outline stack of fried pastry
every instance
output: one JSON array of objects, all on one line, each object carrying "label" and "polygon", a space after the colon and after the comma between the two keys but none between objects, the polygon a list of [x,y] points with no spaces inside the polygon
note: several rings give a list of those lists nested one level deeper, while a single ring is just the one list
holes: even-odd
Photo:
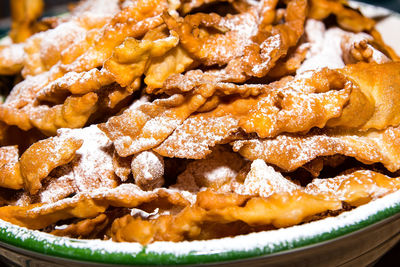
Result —
[{"label": "stack of fried pastry", "polygon": [[0,41],[0,70],[2,91],[10,91],[0,106],[0,219],[25,227],[67,237],[148,243],[156,241],[203,240],[287,227],[340,214],[400,189],[400,114],[400,64],[398,57],[374,28],[375,21],[366,17],[343,1],[319,0],[235,0],[229,1],[207,0],[84,0],[71,6],[70,12],[62,16],[38,19],[43,8],[42,1],[12,0],[12,27],[9,36]]}]

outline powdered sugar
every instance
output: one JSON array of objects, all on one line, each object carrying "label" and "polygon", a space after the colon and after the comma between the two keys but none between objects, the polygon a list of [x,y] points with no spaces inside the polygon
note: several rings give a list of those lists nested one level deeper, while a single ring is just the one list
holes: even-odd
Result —
[{"label": "powdered sugar", "polygon": [[4,147],[0,147],[0,167],[8,163],[15,163],[18,161],[19,155],[18,147],[16,146],[2,146]]},{"label": "powdered sugar", "polygon": [[311,19],[307,19],[305,27],[305,33],[307,37],[311,44],[311,46],[307,55],[306,60],[302,64],[296,72],[299,73],[309,70],[322,69],[320,68],[327,67],[332,69],[344,67],[344,63],[342,57],[341,43],[341,39],[344,31],[338,28],[334,28],[326,30],[323,22]]},{"label": "powdered sugar", "polygon": [[188,118],[159,146],[154,150],[164,156],[172,157],[198,159],[203,158],[211,152],[210,148],[221,142],[232,134],[238,130],[238,126],[239,120],[231,116],[211,117],[200,114]]},{"label": "powdered sugar", "polygon": [[6,66],[9,65],[20,64],[22,65],[24,61],[25,51],[24,53],[24,48],[25,44],[21,43],[23,44],[12,44],[2,47],[1,48],[0,53],[1,55],[2,65]]},{"label": "powdered sugar", "polygon": [[[119,256],[115,253],[121,253],[124,255],[135,255],[140,252],[162,254],[172,254],[173,256],[180,257],[186,255],[201,255],[216,252],[223,253],[221,252],[236,251],[248,252],[258,249],[263,249],[265,254],[273,253],[283,246],[287,247],[287,243],[292,244],[289,248],[297,247],[300,241],[317,237],[319,241],[331,238],[325,234],[329,233],[339,236],[343,234],[343,231],[338,231],[352,225],[357,229],[375,221],[377,213],[400,205],[400,191],[386,196],[359,207],[351,211],[343,213],[335,217],[329,217],[325,219],[291,227],[239,236],[232,238],[223,238],[214,240],[182,242],[177,243],[171,242],[156,242],[145,247],[137,243],[116,243],[111,241],[91,240],[81,240],[62,237],[58,237],[41,232],[29,230],[0,220],[0,228],[11,235],[16,239],[22,241],[28,239],[41,243],[46,246],[46,250],[48,254],[59,253],[67,250],[65,248],[80,249],[90,249],[91,253],[99,253],[103,255],[113,255],[115,261],[118,261]],[[67,257],[67,254],[61,253]]]},{"label": "powdered sugar", "polygon": [[80,41],[85,37],[86,30],[79,25],[76,21],[71,21],[62,23],[55,28],[38,34],[33,37],[41,39],[40,46],[40,56],[42,60],[50,60],[55,63],[57,62],[61,52],[70,45],[75,42]]},{"label": "powdered sugar", "polygon": [[177,183],[174,187],[183,190],[195,192],[199,191],[203,187],[210,187],[216,189],[237,176],[239,171],[244,164],[244,160],[239,156],[222,147],[216,147],[213,152],[205,159],[199,160],[189,163],[185,171],[178,176]]},{"label": "powdered sugar", "polygon": [[131,165],[133,175],[136,183],[143,189],[147,190],[156,188],[161,187],[164,183],[164,177],[163,179],[164,171],[164,163],[163,158],[154,152],[150,151],[144,151],[134,156]]},{"label": "powdered sugar", "polygon": [[230,30],[230,32],[224,35],[229,36],[233,38],[227,38],[226,43],[220,44],[214,47],[216,54],[222,55],[227,58],[232,58],[239,57],[243,55],[243,50],[245,46],[251,43],[251,37],[255,35],[258,29],[257,25],[257,15],[255,11],[251,9],[251,11],[237,15],[228,15],[222,18],[219,24],[220,27],[226,28]]},{"label": "powdered sugar", "polygon": [[[347,62],[348,60],[351,49],[357,44],[363,41],[371,41],[373,37],[365,33],[354,33],[346,31],[338,27],[334,27],[326,29],[323,22],[311,19],[307,19],[305,26],[305,34],[309,43],[311,45],[305,60],[296,72],[301,73],[310,70],[317,70],[325,67],[333,69],[338,68],[343,68],[347,64],[356,62]],[[372,52],[372,61],[379,63],[388,62],[389,60],[384,54],[369,44],[367,45]]]},{"label": "powdered sugar", "polygon": [[251,165],[250,171],[247,175],[243,185],[235,185],[234,191],[239,194],[251,195],[255,195],[263,197],[267,197],[275,193],[286,192],[290,192],[296,189],[299,189],[300,187],[289,180],[282,176],[282,174],[276,171],[270,166],[266,165],[263,160],[257,159]]},{"label": "powdered sugar", "polygon": [[115,187],[117,178],[113,171],[112,156],[112,143],[102,131],[98,129],[96,125],[93,125],[87,128],[70,130],[71,129],[60,129],[58,132],[60,136],[67,137],[74,137],[83,140],[83,143],[79,150],[77,150],[75,158],[70,164],[72,173],[79,191],[90,191],[96,188],[103,187]]},{"label": "powdered sugar", "polygon": [[116,14],[120,11],[119,0],[93,0],[89,1],[84,1],[79,4],[73,11],[72,16],[73,16],[82,21],[84,25],[88,28],[96,27],[103,25]]},{"label": "powdered sugar", "polygon": [[56,179],[50,178],[49,182],[45,183],[41,189],[35,197],[35,200],[40,203],[53,203],[62,199],[69,196],[77,191],[75,181],[70,175],[65,175]]}]

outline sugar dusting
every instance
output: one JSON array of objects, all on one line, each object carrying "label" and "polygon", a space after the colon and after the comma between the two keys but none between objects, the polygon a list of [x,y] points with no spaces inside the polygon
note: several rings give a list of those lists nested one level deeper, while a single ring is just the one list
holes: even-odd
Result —
[{"label": "sugar dusting", "polygon": [[232,238],[225,238],[207,241],[197,241],[176,243],[164,242],[158,242],[148,245],[146,252],[159,254],[168,253],[179,255],[184,255],[190,253],[202,253],[234,251],[249,251],[262,248],[267,249],[267,251],[272,252],[277,248],[290,242],[303,240],[328,233],[332,233],[334,231],[347,226],[355,225],[373,216],[378,212],[396,206],[400,205],[400,191],[386,196],[359,207],[351,211],[345,212],[335,217],[330,217],[320,220],[300,225],[257,233],[239,236]]},{"label": "sugar dusting", "polygon": [[211,154],[205,159],[194,161],[188,164],[185,171],[178,176],[177,180],[177,184],[172,187],[187,191],[196,192],[200,190],[201,188],[206,187],[218,188],[230,180],[235,178],[241,168],[244,164],[244,160],[239,155],[228,150],[222,147],[217,146]]},{"label": "sugar dusting", "polygon": [[[331,69],[342,68],[349,63],[344,61],[348,58],[351,50],[357,44],[363,41],[367,42],[373,40],[371,36],[365,33],[354,33],[346,31],[338,27],[334,27],[327,29],[326,28],[323,22],[312,19],[307,19],[305,26],[305,35],[310,45],[310,48],[304,61],[297,71],[297,73],[301,73],[310,70],[320,69],[326,67]],[[373,47],[372,45],[368,44],[368,48],[372,50],[372,61],[380,63],[387,62],[388,60],[386,56],[381,52]],[[356,62],[348,62],[352,64]]]},{"label": "sugar dusting", "polygon": [[133,255],[137,254],[144,249],[146,253],[165,254],[172,254],[178,256],[188,255],[189,253],[201,254],[218,253],[230,251],[251,251],[257,249],[263,249],[270,253],[274,252],[275,249],[290,242],[305,240],[316,236],[320,236],[348,226],[356,225],[367,220],[380,211],[400,205],[400,191],[398,191],[347,212],[345,212],[335,217],[330,217],[301,225],[245,235],[238,236],[231,238],[226,238],[204,241],[188,241],[176,243],[172,242],[156,242],[144,247],[137,243],[117,243],[112,241],[92,240],[82,240],[63,237],[58,237],[38,231],[34,231],[0,220],[0,227],[7,233],[22,241],[29,239],[33,239],[46,245],[48,252],[53,248],[56,250],[65,250],[65,248],[85,249],[90,248],[93,253],[109,254],[118,253]]},{"label": "sugar dusting", "polygon": [[243,54],[244,47],[251,43],[251,37],[257,33],[258,28],[257,15],[255,10],[251,10],[251,11],[236,15],[229,15],[229,14],[225,17],[221,18],[219,26],[231,30],[224,35],[229,36],[233,38],[229,38],[221,45],[215,46],[216,54],[223,55],[224,57],[233,59],[233,58],[242,56]]},{"label": "sugar dusting", "polygon": [[159,146],[154,150],[156,151],[164,156],[171,157],[186,158],[193,159],[204,158],[207,154],[211,153],[211,147],[213,147],[227,138],[233,133],[238,130],[238,120],[233,117],[228,115],[219,117],[204,116],[202,113],[188,118]]},{"label": "sugar dusting", "polygon": [[132,173],[136,183],[143,189],[147,190],[148,189],[152,189],[161,187],[164,183],[164,177],[163,179],[164,171],[164,162],[163,158],[156,153],[151,151],[144,151],[134,156],[131,165]]},{"label": "sugar dusting", "polygon": [[305,26],[305,34],[311,45],[305,61],[302,64],[296,72],[299,73],[310,70],[326,67],[334,69],[335,68],[340,68],[344,67],[344,63],[342,59],[342,51],[340,45],[342,36],[342,32],[339,28],[335,28],[326,30],[323,22],[311,19],[307,19]]},{"label": "sugar dusting", "polygon": [[40,203],[53,203],[62,199],[76,192],[76,186],[75,181],[72,176],[68,175],[63,176],[56,179],[51,179],[48,183],[44,185],[39,192],[36,197],[37,197]]},{"label": "sugar dusting", "polygon": [[112,155],[112,142],[108,138],[96,125],[93,125],[87,128],[70,130],[71,129],[62,129],[58,132],[60,136],[67,137],[73,137],[84,140],[82,146],[76,151],[76,155],[74,159],[70,164],[72,173],[79,191],[90,191],[96,188],[103,187],[107,187],[111,188],[116,186],[116,180],[117,178],[113,170]]},{"label": "sugar dusting", "polygon": [[24,44],[9,44],[11,45],[1,47],[0,54],[1,52],[2,62],[5,65],[19,64],[23,64],[24,60],[25,53],[24,50]]},{"label": "sugar dusting", "polygon": [[243,185],[235,185],[234,191],[239,194],[250,195],[258,195],[262,197],[268,197],[274,193],[285,192],[290,192],[296,189],[299,189],[300,187],[284,177],[283,177],[281,173],[276,171],[270,166],[268,166],[262,159],[256,159],[251,165],[250,171],[247,175]]}]

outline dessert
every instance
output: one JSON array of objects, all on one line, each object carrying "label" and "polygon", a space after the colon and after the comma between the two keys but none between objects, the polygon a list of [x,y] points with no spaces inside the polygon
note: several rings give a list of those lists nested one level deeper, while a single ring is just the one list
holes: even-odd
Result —
[{"label": "dessert", "polygon": [[[148,243],[159,241],[205,240],[287,227],[340,214],[400,189],[400,139],[399,124],[400,64],[394,51],[384,43],[374,27],[376,23],[342,1],[313,0],[269,1],[172,1],[158,0],[120,1],[84,0],[73,6],[67,15],[38,20],[38,13],[23,16],[24,8],[14,4],[12,31],[0,46],[0,74],[13,82],[9,94],[0,105],[0,219],[25,227],[67,237]],[[34,1],[40,14],[41,1]],[[21,6],[32,2],[18,1]]]}]

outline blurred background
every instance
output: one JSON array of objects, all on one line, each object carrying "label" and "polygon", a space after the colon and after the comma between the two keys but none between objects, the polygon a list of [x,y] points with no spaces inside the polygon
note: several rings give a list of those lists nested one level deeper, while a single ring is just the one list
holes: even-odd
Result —
[{"label": "blurred background", "polygon": [[[53,8],[59,5],[64,5],[71,2],[75,2],[78,0],[45,0],[46,5],[46,9],[49,8]],[[0,0],[0,17],[5,17],[9,16],[9,2],[14,0]]]},{"label": "blurred background", "polygon": [[380,6],[385,7],[394,11],[400,12],[400,0],[379,0],[381,1],[373,0],[364,0],[358,2],[365,2],[371,4]]},{"label": "blurred background", "polygon": [[[400,0],[363,0],[358,2],[364,2],[375,5],[385,7],[392,10],[399,12],[400,12]],[[0,7],[0,17],[3,18],[9,16],[9,2],[14,0],[1,0]],[[61,5],[72,2],[76,1],[78,0],[45,0],[46,6],[46,8],[53,9],[56,5]]]}]

